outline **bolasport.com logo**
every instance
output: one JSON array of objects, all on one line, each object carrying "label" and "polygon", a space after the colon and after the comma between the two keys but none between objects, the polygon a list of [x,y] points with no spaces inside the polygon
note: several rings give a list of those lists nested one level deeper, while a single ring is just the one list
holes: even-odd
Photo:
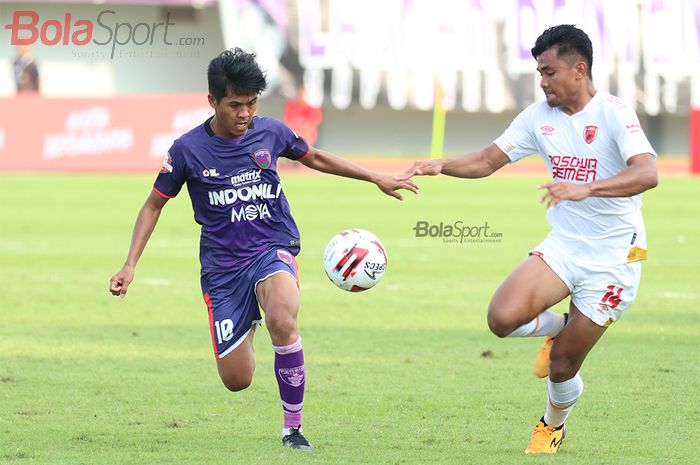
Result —
[{"label": "bolasport.com logo", "polygon": [[[43,18],[34,10],[15,10],[12,15],[12,21],[3,25],[4,29],[10,31],[10,44],[15,46],[20,45],[32,45],[40,43],[46,46],[85,46],[89,44],[106,47],[103,51],[97,52],[95,58],[115,58],[136,57],[136,52],[123,49],[128,46],[152,47],[158,45],[189,47],[194,46],[203,46],[205,39],[201,37],[175,37],[171,28],[177,24],[170,20],[170,13],[166,13],[165,21],[149,23],[145,22],[133,23],[120,21],[117,12],[113,10],[103,10],[93,19],[76,18],[68,11],[60,18]],[[0,17],[0,25],[4,22]]]},{"label": "bolasport.com logo", "polygon": [[490,226],[487,221],[482,225],[468,225],[460,220],[453,223],[444,223],[446,222],[432,223],[418,220],[413,228],[416,238],[440,238],[445,243],[456,243],[460,244],[477,243],[501,243],[504,233],[492,231]]}]

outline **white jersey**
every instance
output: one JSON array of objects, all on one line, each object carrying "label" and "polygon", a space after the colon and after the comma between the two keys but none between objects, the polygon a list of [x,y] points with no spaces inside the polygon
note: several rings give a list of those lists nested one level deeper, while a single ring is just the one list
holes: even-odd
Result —
[{"label": "white jersey", "polygon": [[[580,112],[569,116],[557,107],[551,107],[544,101],[532,104],[518,115],[504,133],[494,142],[513,162],[535,153],[541,154],[555,182],[586,183],[615,176],[625,168],[630,157],[645,153],[656,155],[641,127],[635,112],[615,96],[598,91]],[[571,247],[582,252],[581,260],[603,264],[617,264],[646,258],[646,238],[641,209],[641,194],[628,197],[589,197],[580,201],[562,201],[547,211],[547,219],[555,234],[570,241]]]}]

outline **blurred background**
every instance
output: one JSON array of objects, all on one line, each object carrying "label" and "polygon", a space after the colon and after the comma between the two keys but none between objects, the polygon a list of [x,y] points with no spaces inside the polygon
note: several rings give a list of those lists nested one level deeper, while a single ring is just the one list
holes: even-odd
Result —
[{"label": "blurred background", "polygon": [[681,157],[690,169],[700,170],[700,122],[696,110],[700,108],[700,0],[365,0],[127,0],[104,2],[0,2],[0,171],[151,171],[157,167],[173,140],[208,117],[206,70],[209,61],[222,50],[237,46],[256,53],[270,83],[258,112],[283,119],[318,146],[351,157],[415,157],[453,155],[482,148],[500,134],[519,111],[542,96],[530,48],[541,31],[554,24],[575,23],[589,34],[594,46],[593,80],[598,90],[609,91],[635,106],[648,137],[662,157]]}]

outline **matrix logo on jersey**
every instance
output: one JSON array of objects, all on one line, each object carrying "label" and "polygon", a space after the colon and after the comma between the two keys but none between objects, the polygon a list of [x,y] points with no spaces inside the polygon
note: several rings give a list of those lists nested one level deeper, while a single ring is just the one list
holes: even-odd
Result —
[{"label": "matrix logo on jersey", "polygon": [[261,170],[246,170],[248,169],[239,171],[236,175],[231,176],[231,182],[234,187],[238,187],[255,182],[260,181],[261,179]]},{"label": "matrix logo on jersey", "polygon": [[254,160],[258,166],[263,169],[267,169],[271,166],[272,158],[271,154],[269,149],[261,149],[254,152],[253,156]]},{"label": "matrix logo on jersey", "polygon": [[571,180],[583,182],[591,182],[596,179],[598,159],[592,158],[582,158],[574,156],[570,156],[550,155],[549,157],[552,168],[552,175],[555,180]]}]

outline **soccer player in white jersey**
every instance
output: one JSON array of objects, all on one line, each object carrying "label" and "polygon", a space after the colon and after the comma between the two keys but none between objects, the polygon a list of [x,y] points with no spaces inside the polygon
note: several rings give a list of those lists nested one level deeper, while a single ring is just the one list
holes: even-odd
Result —
[{"label": "soccer player in white jersey", "polygon": [[[553,230],[506,279],[496,291],[488,308],[488,326],[498,337],[546,336],[545,342],[535,366],[536,375],[549,377],[547,411],[534,428],[526,453],[557,453],[565,434],[564,423],[584,389],[579,370],[586,356],[610,325],[621,317],[634,300],[640,280],[641,262],[647,255],[644,224],[641,213],[641,193],[657,185],[656,154],[645,136],[635,112],[614,96],[595,90],[592,80],[592,47],[589,37],[581,30],[571,25],[559,25],[546,30],[537,40],[531,51],[541,77],[540,85],[547,99],[531,105],[518,115],[503,134],[485,149],[459,157],[417,162],[397,179],[408,179],[416,175],[446,175],[463,178],[479,178],[488,176],[507,164],[536,153],[542,156],[553,179],[540,187],[544,193],[541,201],[548,207],[547,219]],[[557,314],[548,309],[567,297],[571,297],[568,314]]]}]

